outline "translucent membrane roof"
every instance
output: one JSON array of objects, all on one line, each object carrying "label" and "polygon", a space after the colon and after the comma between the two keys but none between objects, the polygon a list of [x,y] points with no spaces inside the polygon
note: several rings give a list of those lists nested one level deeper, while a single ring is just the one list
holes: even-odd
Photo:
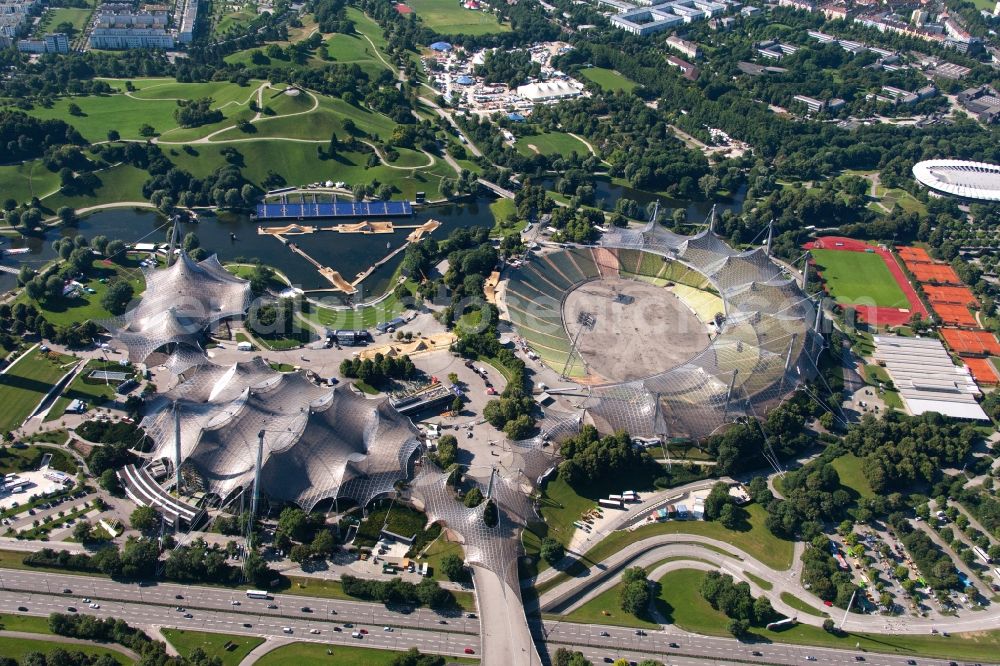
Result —
[{"label": "translucent membrane roof", "polygon": [[249,282],[230,274],[219,262],[215,255],[197,263],[184,252],[180,252],[172,265],[164,268],[147,267],[143,269],[146,285],[145,292],[137,305],[119,316],[100,322],[126,349],[130,362],[143,363],[154,351],[170,344],[200,350],[200,338],[204,331],[223,319],[241,316],[250,304],[251,294]]},{"label": "translucent membrane roof", "polygon": [[369,400],[343,387],[329,388],[317,386],[300,373],[277,373],[259,357],[225,367],[206,362],[189,372],[190,377],[155,400],[142,424],[155,443],[152,458],[175,460],[179,436],[181,464],[200,478],[204,490],[225,500],[253,486],[260,436],[263,432],[261,493],[273,499],[290,501],[309,511],[321,500],[344,498],[363,504],[392,491],[395,483],[408,477],[408,463],[419,446],[419,433],[410,420],[389,406],[388,399]]},{"label": "translucent membrane roof", "polygon": [[[634,436],[702,438],[739,416],[764,414],[815,372],[814,361],[824,342],[816,329],[816,306],[794,279],[762,249],[735,251],[709,229],[687,238],[653,224],[641,229],[614,229],[605,234],[597,246],[567,248],[535,259],[511,273],[505,292],[506,311],[520,334],[549,364],[590,385],[589,415],[603,432],[625,430]],[[566,294],[587,281],[621,276],[662,285],[675,284],[721,300],[722,320],[707,346],[687,361],[665,371],[632,381],[599,385],[583,380],[587,369],[576,359],[572,341],[580,323],[563,321],[562,303]],[[622,339],[622,345],[665,345],[670,339]]]}]

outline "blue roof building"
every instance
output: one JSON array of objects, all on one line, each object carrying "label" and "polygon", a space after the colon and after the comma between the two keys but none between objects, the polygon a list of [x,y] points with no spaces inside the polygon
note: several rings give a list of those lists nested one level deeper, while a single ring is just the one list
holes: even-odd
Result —
[{"label": "blue roof building", "polygon": [[447,52],[452,50],[453,46],[447,42],[440,41],[431,44],[430,47],[433,50],[441,52]]}]

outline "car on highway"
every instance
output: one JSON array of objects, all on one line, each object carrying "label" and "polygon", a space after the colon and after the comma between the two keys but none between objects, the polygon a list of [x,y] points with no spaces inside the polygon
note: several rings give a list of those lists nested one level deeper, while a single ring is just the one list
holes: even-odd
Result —
[{"label": "car on highway", "polygon": [[910,666],[916,666],[917,662],[913,659],[908,659],[906,663]]},{"label": "car on highway", "polygon": [[268,609],[276,609],[278,608],[277,604],[271,603],[270,602],[267,606]]},{"label": "car on highway", "polygon": [[64,594],[72,594],[72,590],[69,588],[64,588],[63,591]]},{"label": "car on highway", "polygon": [[307,606],[300,607],[300,611],[305,613],[309,613],[313,612],[311,608]]},{"label": "car on highway", "polygon": [[389,626],[384,626],[383,629],[384,632],[392,632],[393,630],[393,628]]},{"label": "car on highway", "polygon": [[857,662],[862,662],[866,661],[864,656],[856,655],[853,659]]},{"label": "car on highway", "polygon": [[607,656],[603,658],[604,663],[614,663],[615,659],[612,657]]},{"label": "car on highway", "polygon": [[467,654],[475,654],[475,653],[474,649],[470,647],[466,647],[464,650],[464,653]]},{"label": "car on highway", "polygon": [[184,618],[189,619],[193,618],[193,615],[190,613],[185,613],[183,616]]},{"label": "car on highway", "polygon": [[94,609],[99,609],[100,607],[101,606],[97,603],[90,603],[89,606],[89,608]]},{"label": "car on highway", "polygon": [[640,636],[645,636],[646,634],[643,630],[639,629],[638,628],[635,632],[635,635]]},{"label": "car on highway", "polygon": [[681,647],[675,642],[671,642],[670,644],[669,642],[669,647],[675,649]]},{"label": "car on highway", "polygon": [[175,609],[176,612],[184,612],[186,608],[179,606],[178,605]]},{"label": "car on highway", "polygon": [[815,661],[817,660],[816,657],[815,657],[811,655],[807,655],[806,658],[807,661]]},{"label": "car on highway", "polygon": [[320,634],[320,630],[315,628],[310,630],[310,634],[314,634],[315,635]]},{"label": "car on highway", "polygon": [[358,630],[363,634],[367,634],[369,633],[367,629],[362,628],[362,629]]},{"label": "car on highway", "polygon": [[441,619],[442,620],[438,620],[438,624],[440,624],[444,625],[448,624],[447,620]]},{"label": "car on highway", "polygon": [[763,656],[761,652],[756,650],[751,652],[752,656]]},{"label": "car on highway", "polygon": [[231,600],[230,603],[233,606],[240,606],[241,604],[242,603],[238,600]]},{"label": "car on highway", "polygon": [[361,639],[363,638],[363,634],[362,633],[358,631],[354,631],[351,636],[357,639]]},{"label": "car on highway", "polygon": [[86,597],[81,600],[83,604],[84,603],[87,604],[91,603],[91,599],[87,597]]},{"label": "car on highway", "polygon": [[293,633],[293,631],[291,627],[283,627],[282,629],[283,633],[289,634]]},{"label": "car on highway", "polygon": [[467,613],[466,617],[470,619],[477,619],[477,615],[474,613]]},{"label": "car on highway", "polygon": [[608,637],[610,636],[609,632],[605,631],[601,631],[599,635],[603,637]]},{"label": "car on highway", "polygon": [[347,622],[346,622],[342,625],[346,628],[353,628],[353,623]]},{"label": "car on highway", "polygon": [[185,597],[181,594],[175,594],[174,598],[179,600],[184,598]]},{"label": "car on highway", "polygon": [[24,606],[19,606],[17,611],[24,612],[28,611],[28,608]]},{"label": "car on highway", "polygon": [[245,622],[241,625],[245,628],[251,628],[252,626],[252,624],[248,622]]},{"label": "car on highway", "polygon": [[70,606],[68,608],[67,606],[67,611],[71,613],[76,613],[77,611],[76,607]]},{"label": "car on highway", "polygon": [[329,614],[333,615],[337,615],[337,611],[334,609],[330,609],[329,612]]},{"label": "car on highway", "polygon": [[338,626],[336,626],[332,629],[336,632],[342,632],[342,628]]}]

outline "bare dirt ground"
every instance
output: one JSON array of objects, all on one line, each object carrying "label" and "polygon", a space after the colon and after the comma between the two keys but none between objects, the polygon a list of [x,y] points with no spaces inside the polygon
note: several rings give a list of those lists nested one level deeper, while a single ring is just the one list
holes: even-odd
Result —
[{"label": "bare dirt ground", "polygon": [[598,375],[608,383],[628,381],[645,377],[670,369],[686,361],[707,346],[709,339],[707,329],[684,303],[668,290],[645,282],[616,278],[609,278],[583,284],[568,295],[563,306],[563,316],[571,341],[581,328],[581,317],[588,313],[594,325],[579,336],[578,347],[590,373]]}]

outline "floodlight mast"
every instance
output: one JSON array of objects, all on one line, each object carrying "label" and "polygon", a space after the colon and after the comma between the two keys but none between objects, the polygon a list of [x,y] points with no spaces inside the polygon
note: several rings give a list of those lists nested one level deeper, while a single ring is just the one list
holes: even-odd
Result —
[{"label": "floodlight mast", "polygon": [[251,508],[251,521],[256,519],[259,502],[260,492],[260,484],[262,463],[265,431],[263,429],[258,432],[258,446],[255,466],[254,487]]}]

